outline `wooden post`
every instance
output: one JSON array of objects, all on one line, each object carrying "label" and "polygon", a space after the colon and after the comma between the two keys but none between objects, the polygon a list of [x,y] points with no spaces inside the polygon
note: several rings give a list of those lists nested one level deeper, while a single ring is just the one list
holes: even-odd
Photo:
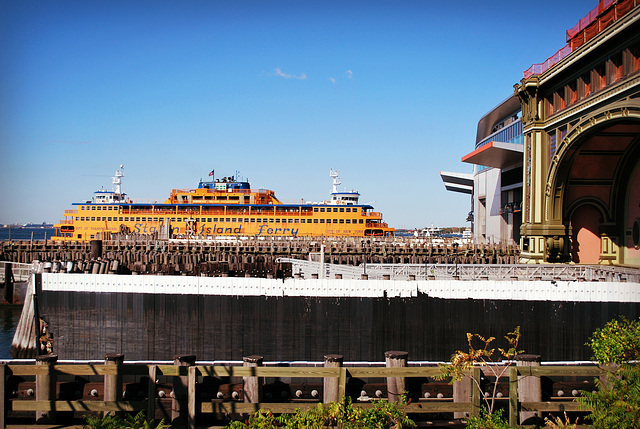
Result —
[{"label": "wooden post", "polygon": [[[52,368],[57,362],[58,356],[54,354],[50,354],[48,355],[40,355],[36,357],[36,366],[46,366],[47,368],[46,374],[40,375],[36,375],[36,401],[56,401],[56,384],[57,378],[55,372]],[[55,420],[55,411],[51,411],[37,410],[35,418],[37,423],[53,423]]]},{"label": "wooden post", "polygon": [[0,363],[0,429],[5,429],[6,425],[6,413],[5,408],[6,402],[5,404],[6,395],[5,391],[6,387],[6,363]]},{"label": "wooden post", "polygon": [[[105,402],[114,402],[122,400],[123,389],[122,388],[123,384],[122,375],[117,367],[124,362],[124,354],[116,353],[112,353],[105,355],[105,365],[116,366],[115,374],[104,375],[104,398]],[[115,411],[104,411],[105,415],[109,414],[116,415]]]},{"label": "wooden post", "polygon": [[[542,402],[542,397],[541,380],[539,376],[525,375],[520,375],[518,378],[518,397],[520,402]],[[521,374],[526,371],[526,367],[541,366],[541,355],[524,354],[516,356],[516,364]],[[540,418],[542,414],[538,411],[520,411],[520,424],[536,424],[541,422],[529,422],[526,420]]]},{"label": "wooden post", "polygon": [[[453,384],[453,402],[458,403],[471,402],[472,398],[473,381],[471,376],[466,376]],[[454,412],[454,419],[458,419],[467,417],[471,414],[467,412]]]},{"label": "wooden post", "polygon": [[188,369],[188,406],[187,404],[188,412],[188,420],[187,425],[188,429],[195,429],[196,409],[196,385],[197,367],[191,365]]},{"label": "wooden post", "polygon": [[[340,381],[338,377],[327,377],[322,381],[324,382],[323,395],[323,403],[336,402],[340,400]],[[342,355],[329,354],[324,356],[324,368],[338,368],[342,367],[344,358]]]},{"label": "wooden post", "polygon": [[518,367],[510,367],[509,370],[509,427],[518,427],[518,413],[519,409],[518,394],[517,383]]},{"label": "wooden post", "polygon": [[[388,402],[398,402],[405,391],[405,382],[404,377],[387,377]],[[407,367],[408,352],[402,351],[387,351],[385,353],[386,367]]]},{"label": "wooden post", "polygon": [[[173,376],[173,392],[171,418],[171,425],[177,427],[182,427],[187,426],[188,422],[188,376]],[[196,359],[196,355],[184,355],[174,357],[174,365],[181,366],[191,366],[195,365]]]},{"label": "wooden post", "polygon": [[6,303],[13,304],[13,294],[14,286],[13,284],[12,265],[10,262],[5,262],[4,271],[4,300]]},{"label": "wooden post", "polygon": [[480,381],[483,374],[481,368],[476,366],[471,370],[472,378],[478,381],[478,383],[473,382],[472,391],[472,409],[469,415],[476,417],[480,415],[483,393],[480,385]]},{"label": "wooden post", "polygon": [[[243,377],[243,381],[244,403],[259,403],[262,397],[262,378],[255,376]],[[263,365],[263,357],[261,356],[254,355],[252,356],[243,357],[243,366],[248,367],[257,367]]]},{"label": "wooden post", "polygon": [[155,421],[156,401],[156,391],[157,369],[157,365],[148,365],[148,375],[149,379],[147,397],[148,397],[147,412],[147,420],[153,423]]}]

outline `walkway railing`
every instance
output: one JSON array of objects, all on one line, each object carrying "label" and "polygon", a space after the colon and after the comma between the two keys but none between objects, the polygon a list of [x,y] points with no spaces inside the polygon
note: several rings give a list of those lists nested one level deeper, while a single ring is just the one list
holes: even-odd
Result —
[{"label": "walkway railing", "polygon": [[277,263],[292,263],[292,274],[296,277],[308,279],[315,278],[328,278],[357,279],[366,277],[370,279],[417,280],[435,279],[450,280],[552,280],[577,281],[617,281],[640,282],[640,270],[621,267],[551,264],[417,264],[365,264],[358,266],[353,266],[325,263],[287,258],[278,258]]},{"label": "walkway railing", "polygon": [[19,263],[0,261],[0,283],[3,283],[5,280],[5,266],[10,263],[13,274],[13,278],[15,282],[23,282],[28,281],[29,277],[34,271],[34,265],[25,263]]},{"label": "walkway railing", "polygon": [[[58,364],[56,355],[40,356],[36,362],[0,364],[0,429],[7,426],[9,412],[34,412],[34,418],[41,423],[55,423],[57,411],[70,411],[83,413],[96,412],[143,412],[154,419],[160,399],[171,402],[171,424],[181,422],[191,428],[195,427],[197,419],[208,413],[244,414],[263,409],[277,414],[294,412],[296,408],[304,410],[319,405],[320,400],[264,402],[261,393],[265,378],[315,378],[324,380],[322,400],[326,403],[331,398],[343,398],[347,391],[348,378],[367,379],[387,378],[387,386],[404,386],[405,378],[427,378],[439,375],[441,370],[435,366],[406,366],[406,353],[404,363],[393,364],[388,357],[386,367],[360,365],[345,367],[340,359],[335,365],[325,358],[325,367],[297,367],[263,366],[260,356],[245,358],[244,366],[216,365],[195,365],[195,356],[190,363],[176,360],[174,365],[150,363],[125,364],[123,355],[108,355],[104,364]],[[553,399],[549,401],[524,401],[519,395],[528,395],[527,388],[523,385],[519,394],[519,383],[530,383],[533,376],[539,385],[541,377],[598,377],[606,372],[595,365],[583,366],[546,365],[542,366],[514,366],[510,368],[508,404],[510,423],[516,427],[523,411],[589,411],[570,397]],[[406,406],[405,413],[412,414],[462,412],[478,416],[483,395],[475,383],[470,383],[471,387],[456,399],[416,398]],[[204,399],[203,389],[199,389],[205,378],[242,377],[242,387],[232,400],[210,399]],[[63,377],[86,377],[94,376],[103,377],[103,388],[82,392],[83,386],[74,386],[76,397],[72,399],[63,394]],[[30,399],[16,398],[15,386],[9,387],[10,377],[35,378],[35,397]],[[123,376],[148,379],[145,388],[135,400],[124,400]],[[170,396],[157,385],[159,378],[164,376],[174,381]],[[471,369],[467,374],[477,380],[484,376],[480,366]],[[367,399],[358,398],[353,402],[362,407],[371,406]],[[393,402],[398,399],[390,394],[387,399]],[[387,352],[401,354],[406,352]]]}]

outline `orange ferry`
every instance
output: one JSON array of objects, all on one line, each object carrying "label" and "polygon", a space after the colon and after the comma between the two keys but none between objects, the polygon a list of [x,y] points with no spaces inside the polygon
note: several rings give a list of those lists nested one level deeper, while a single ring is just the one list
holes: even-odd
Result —
[{"label": "orange ferry", "polygon": [[151,234],[162,231],[168,233],[169,238],[192,238],[211,239],[222,236],[292,237],[313,236],[352,236],[356,237],[375,236],[391,236],[395,230],[382,221],[382,213],[374,212],[372,206],[358,203],[360,194],[356,191],[337,191],[341,182],[337,171],[329,171],[333,181],[331,200],[318,203],[282,203],[271,190],[251,189],[250,183],[233,177],[215,179],[213,170],[209,175],[212,181],[201,181],[196,189],[173,189],[168,199],[163,203],[144,203],[131,201],[121,189],[124,170],[122,164],[113,177],[114,191],[102,189],[96,191],[91,201],[72,204],[77,207],[64,212],[65,219],[56,224],[57,234],[52,240],[65,241],[84,241],[96,239],[108,239],[115,233]]}]

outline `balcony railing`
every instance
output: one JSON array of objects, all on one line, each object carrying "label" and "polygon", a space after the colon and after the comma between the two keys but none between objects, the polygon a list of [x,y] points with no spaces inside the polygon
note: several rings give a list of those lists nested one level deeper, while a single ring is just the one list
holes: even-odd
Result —
[{"label": "balcony railing", "polygon": [[523,144],[524,139],[523,134],[523,130],[522,123],[520,119],[518,119],[493,133],[486,137],[475,145],[477,149],[492,141],[496,141],[510,143]]}]

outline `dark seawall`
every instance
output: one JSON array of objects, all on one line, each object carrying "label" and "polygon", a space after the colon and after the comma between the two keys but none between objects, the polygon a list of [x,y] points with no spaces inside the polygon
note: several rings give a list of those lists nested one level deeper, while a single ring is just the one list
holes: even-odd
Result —
[{"label": "dark seawall", "polygon": [[495,347],[507,347],[502,337],[516,326],[520,326],[522,335],[519,348],[528,353],[541,354],[544,361],[561,361],[590,360],[591,354],[585,343],[593,331],[617,316],[640,317],[640,304],[632,302],[582,302],[451,299],[433,298],[423,294],[410,298],[367,298],[228,296],[74,292],[37,290],[40,315],[48,324],[53,337],[54,351],[62,359],[103,359],[106,353],[124,353],[126,360],[172,360],[176,355],[195,354],[198,360],[241,360],[243,356],[260,355],[271,361],[309,360],[320,362],[325,354],[342,354],[346,361],[383,361],[386,350],[406,350],[413,361],[447,361],[455,350],[467,350],[466,332],[496,337]]}]

